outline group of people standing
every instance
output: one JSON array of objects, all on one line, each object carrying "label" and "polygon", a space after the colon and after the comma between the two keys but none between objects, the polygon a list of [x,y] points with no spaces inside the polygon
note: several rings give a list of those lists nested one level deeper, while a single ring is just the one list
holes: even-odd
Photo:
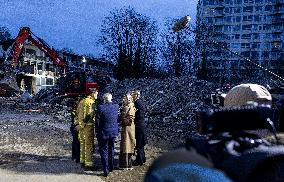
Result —
[{"label": "group of people standing", "polygon": [[[73,122],[71,128],[70,127],[73,136],[72,151],[72,157],[76,162],[80,162],[82,166],[86,170],[93,170],[94,165],[93,161],[94,143],[94,138],[96,135],[104,173],[106,177],[114,168],[114,144],[120,129],[121,135],[119,162],[119,167],[123,169],[131,170],[133,165],[143,165],[146,161],[144,147],[146,145],[147,141],[145,133],[145,108],[144,104],[140,99],[140,91],[137,90],[130,92],[123,96],[121,108],[119,105],[112,102],[112,95],[106,92],[103,96],[103,103],[97,103],[98,97],[98,91],[95,89],[91,89],[92,93],[75,104],[74,103]],[[132,162],[132,157],[136,150],[136,159]]]}]

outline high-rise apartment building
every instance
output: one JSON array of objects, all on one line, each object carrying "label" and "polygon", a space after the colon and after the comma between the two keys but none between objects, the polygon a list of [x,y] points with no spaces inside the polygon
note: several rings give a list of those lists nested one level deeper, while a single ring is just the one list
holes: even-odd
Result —
[{"label": "high-rise apartment building", "polygon": [[[199,0],[197,11],[197,25],[204,24],[207,26],[214,27],[209,31],[214,31],[211,37],[206,37],[209,39],[213,39],[219,42],[223,42],[231,50],[238,53],[243,56],[263,66],[273,70],[280,74],[284,72],[284,0]],[[220,72],[224,61],[228,62],[232,70],[233,69],[245,69],[243,62],[240,57],[227,53],[225,57],[220,54],[220,49],[215,49],[208,54],[210,54],[208,61],[212,61],[213,68]]]}]

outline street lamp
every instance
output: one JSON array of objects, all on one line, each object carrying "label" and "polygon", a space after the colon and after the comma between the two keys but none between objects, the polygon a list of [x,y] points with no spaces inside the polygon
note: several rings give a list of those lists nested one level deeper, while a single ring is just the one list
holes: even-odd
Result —
[{"label": "street lamp", "polygon": [[84,55],[82,59],[83,67],[84,73],[86,69],[86,64],[87,60],[86,59]]},{"label": "street lamp", "polygon": [[[214,44],[222,48],[222,49],[227,51],[234,55],[235,55],[246,61],[247,61],[256,66],[271,74],[281,80],[284,81],[284,79],[278,75],[272,72],[260,65],[245,57],[241,55],[236,52],[235,52],[224,46],[218,42],[212,39],[207,39],[205,38],[204,40],[200,40],[204,42],[209,42]],[[181,30],[189,27],[191,18],[189,16],[185,16],[183,17],[175,23],[173,27],[173,31],[176,32],[181,31]],[[191,29],[189,29],[191,32],[196,33],[196,31]]]}]

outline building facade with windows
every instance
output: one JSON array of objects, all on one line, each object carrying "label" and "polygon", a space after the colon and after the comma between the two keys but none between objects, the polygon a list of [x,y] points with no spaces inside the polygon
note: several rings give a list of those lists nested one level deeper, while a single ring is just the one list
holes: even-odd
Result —
[{"label": "building facade with windows", "polygon": [[[206,37],[209,39],[213,39],[221,43],[227,48],[250,60],[278,73],[284,76],[284,48],[284,0],[199,0],[197,10],[197,26],[202,24],[211,27],[211,37]],[[209,63],[215,71],[215,73],[222,72],[224,68],[241,72],[246,69],[247,65],[243,59],[236,55],[227,53],[223,50],[216,48],[210,52],[209,51],[210,56],[208,59]],[[224,64],[228,64],[225,67]]]},{"label": "building facade with windows", "polygon": [[[70,53],[66,52],[58,51],[59,55],[64,61],[66,65],[65,70],[59,67],[42,51],[37,47],[29,43],[25,43],[22,49],[17,68],[18,69],[17,80],[18,84],[22,90],[27,90],[33,95],[37,93],[42,89],[46,89],[55,85],[57,79],[61,76],[64,71],[83,71],[87,72],[87,74],[93,75],[99,72],[112,77],[112,72],[113,66],[112,64],[100,59],[96,59],[86,56],[78,55],[74,53]],[[82,61],[84,56],[85,62]]]}]

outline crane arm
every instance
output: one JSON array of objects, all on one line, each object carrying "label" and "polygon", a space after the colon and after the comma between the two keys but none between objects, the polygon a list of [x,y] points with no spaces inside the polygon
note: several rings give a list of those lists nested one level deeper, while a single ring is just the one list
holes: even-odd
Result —
[{"label": "crane arm", "polygon": [[29,36],[29,28],[25,27],[23,27],[20,31],[18,35],[15,40],[13,48],[12,62],[12,66],[15,67],[16,67],[18,60],[19,57],[24,43],[27,39]]},{"label": "crane arm", "polygon": [[16,67],[18,62],[18,59],[20,55],[23,45],[26,40],[29,40],[32,44],[36,46],[41,50],[47,54],[56,65],[63,67],[65,66],[64,60],[60,58],[57,52],[49,47],[48,45],[44,43],[38,38],[36,39],[32,37],[32,34],[29,28],[30,27],[22,27],[17,37],[16,38],[13,48],[12,65],[14,67]]},{"label": "crane arm", "polygon": [[38,41],[32,37],[30,36],[28,39],[32,44],[36,46],[41,50],[47,54],[53,61],[56,65],[61,66],[65,66],[64,61],[59,57],[58,53],[50,48],[43,44],[39,41]]}]

